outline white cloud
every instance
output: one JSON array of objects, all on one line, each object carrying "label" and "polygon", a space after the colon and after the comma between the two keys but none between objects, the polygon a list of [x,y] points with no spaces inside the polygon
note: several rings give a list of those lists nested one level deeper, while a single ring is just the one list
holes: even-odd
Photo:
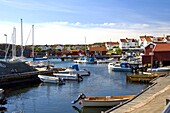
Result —
[{"label": "white cloud", "polygon": [[[163,34],[169,34],[170,28],[170,27],[166,26],[157,25],[157,27],[147,24],[133,24],[117,23],[113,23],[93,24],[83,24],[79,22],[74,23],[64,22],[50,22],[48,23],[35,23],[35,27],[34,34],[35,41],[34,41],[36,45],[38,44],[42,45],[47,44],[84,44],[85,42],[85,36],[86,38],[86,43],[90,43],[112,41],[119,41],[121,37],[122,38],[130,37],[131,38],[139,38],[140,35],[148,35],[159,36],[163,36]],[[5,43],[5,38],[4,34],[8,34],[8,42],[10,42],[11,36],[13,29],[13,27],[16,27],[17,33],[17,41],[16,39],[17,44],[21,44],[21,24],[19,23],[4,22],[0,22],[0,41],[1,43]],[[31,34],[29,35],[29,33],[32,25],[27,23],[23,23],[23,27],[24,43],[24,45],[28,37],[29,36],[29,37],[27,44],[28,45],[32,44],[32,39]]]}]

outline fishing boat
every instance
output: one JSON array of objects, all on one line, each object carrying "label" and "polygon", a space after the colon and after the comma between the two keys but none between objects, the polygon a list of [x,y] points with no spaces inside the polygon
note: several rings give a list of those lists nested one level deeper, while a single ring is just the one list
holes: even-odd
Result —
[{"label": "fishing boat", "polygon": [[129,63],[123,62],[121,63],[116,63],[114,66],[113,64],[112,71],[121,72],[132,72],[132,69]]},{"label": "fishing boat", "polygon": [[83,107],[105,107],[112,106],[112,107],[120,104],[126,101],[135,97],[134,95],[130,95],[118,96],[86,96],[82,93],[81,93],[76,100],[73,101],[72,104],[75,104],[77,101],[80,105],[81,103]]},{"label": "fishing boat", "polygon": [[40,75],[38,75],[39,79],[43,82],[50,83],[63,84],[64,84],[64,80],[61,79],[61,78],[54,76]]}]

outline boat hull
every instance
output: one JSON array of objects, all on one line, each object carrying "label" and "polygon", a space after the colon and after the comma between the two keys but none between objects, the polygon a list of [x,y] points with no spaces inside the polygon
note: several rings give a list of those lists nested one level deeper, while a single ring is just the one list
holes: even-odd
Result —
[{"label": "boat hull", "polygon": [[72,74],[74,75],[68,74],[56,73],[52,74],[57,77],[59,77],[63,79],[64,80],[79,80],[79,78],[77,74]]},{"label": "boat hull", "polygon": [[92,97],[86,97],[86,98],[82,100],[82,106],[85,107],[104,107],[115,106],[120,104],[130,99],[134,98],[134,95],[130,95],[126,96],[106,96]]},{"label": "boat hull", "polygon": [[132,68],[116,68],[114,67],[113,66],[112,71],[119,72],[132,72]]},{"label": "boat hull", "polygon": [[65,82],[63,81],[58,77],[49,76],[43,75],[38,75],[38,76],[42,82],[50,83],[63,84]]}]

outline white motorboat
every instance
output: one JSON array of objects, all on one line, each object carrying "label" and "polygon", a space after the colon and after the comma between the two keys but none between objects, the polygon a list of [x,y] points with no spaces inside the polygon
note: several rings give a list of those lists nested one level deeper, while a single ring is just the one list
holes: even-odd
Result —
[{"label": "white motorboat", "polygon": [[79,95],[77,99],[72,102],[72,104],[76,104],[74,103],[79,102],[80,105],[81,103],[83,107],[105,107],[112,106],[112,107],[116,105],[120,105],[119,104],[124,102],[135,97],[134,95],[130,95],[116,96],[85,96],[83,93]]},{"label": "white motorboat", "polygon": [[42,82],[53,83],[60,84],[64,84],[64,80],[61,79],[61,78],[54,76],[40,75],[38,75],[38,76]]},{"label": "white motorboat", "polygon": [[66,69],[65,71],[75,71],[81,76],[89,76],[90,74],[90,72],[85,69],[81,70],[80,68],[79,70],[78,64],[73,64],[71,67]]},{"label": "white motorboat", "polygon": [[64,80],[76,80],[80,81],[83,80],[82,76],[80,75],[75,71],[59,71],[52,74],[54,75],[54,76],[62,78]]},{"label": "white motorboat", "polygon": [[132,72],[132,69],[129,63],[124,62],[122,63],[117,63],[112,67],[112,71],[121,72]]},{"label": "white motorboat", "polygon": [[161,67],[157,68],[150,68],[146,70],[149,72],[163,72],[170,71],[170,68],[166,67]]},{"label": "white motorboat", "polygon": [[54,72],[56,71],[54,70],[59,70],[61,71],[57,71],[55,72],[59,72],[63,71],[73,73],[77,73],[81,76],[89,76],[90,75],[90,71],[88,71],[85,69],[79,69],[78,64],[73,64],[72,66],[65,69],[65,68],[60,69],[62,68],[53,68]]},{"label": "white motorboat", "polygon": [[102,59],[98,60],[97,61],[98,64],[110,63],[115,61],[115,59],[113,58],[108,58],[110,59],[100,60]]}]

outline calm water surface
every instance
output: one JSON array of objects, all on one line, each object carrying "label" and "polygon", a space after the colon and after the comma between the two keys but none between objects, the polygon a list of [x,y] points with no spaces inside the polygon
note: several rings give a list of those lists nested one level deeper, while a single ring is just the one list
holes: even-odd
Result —
[{"label": "calm water surface", "polygon": [[[126,73],[114,72],[113,72],[109,70],[108,71],[107,64],[79,64],[80,69],[86,69],[90,71],[91,75],[84,78],[82,82],[72,81],[67,81],[65,85],[60,85],[44,83],[37,84],[31,85],[24,85],[18,86],[11,88],[6,89],[7,91],[8,99],[8,104],[4,105],[7,109],[6,113],[18,113],[22,112],[27,113],[100,113],[102,109],[103,110],[107,110],[109,108],[87,108],[83,109],[78,103],[74,105],[70,102],[76,99],[78,95],[82,92],[86,95],[100,96],[117,95],[133,95],[138,93],[148,85],[144,84],[137,84],[127,83],[126,80]],[[72,62],[54,62],[56,67],[66,67],[71,66]]]}]

